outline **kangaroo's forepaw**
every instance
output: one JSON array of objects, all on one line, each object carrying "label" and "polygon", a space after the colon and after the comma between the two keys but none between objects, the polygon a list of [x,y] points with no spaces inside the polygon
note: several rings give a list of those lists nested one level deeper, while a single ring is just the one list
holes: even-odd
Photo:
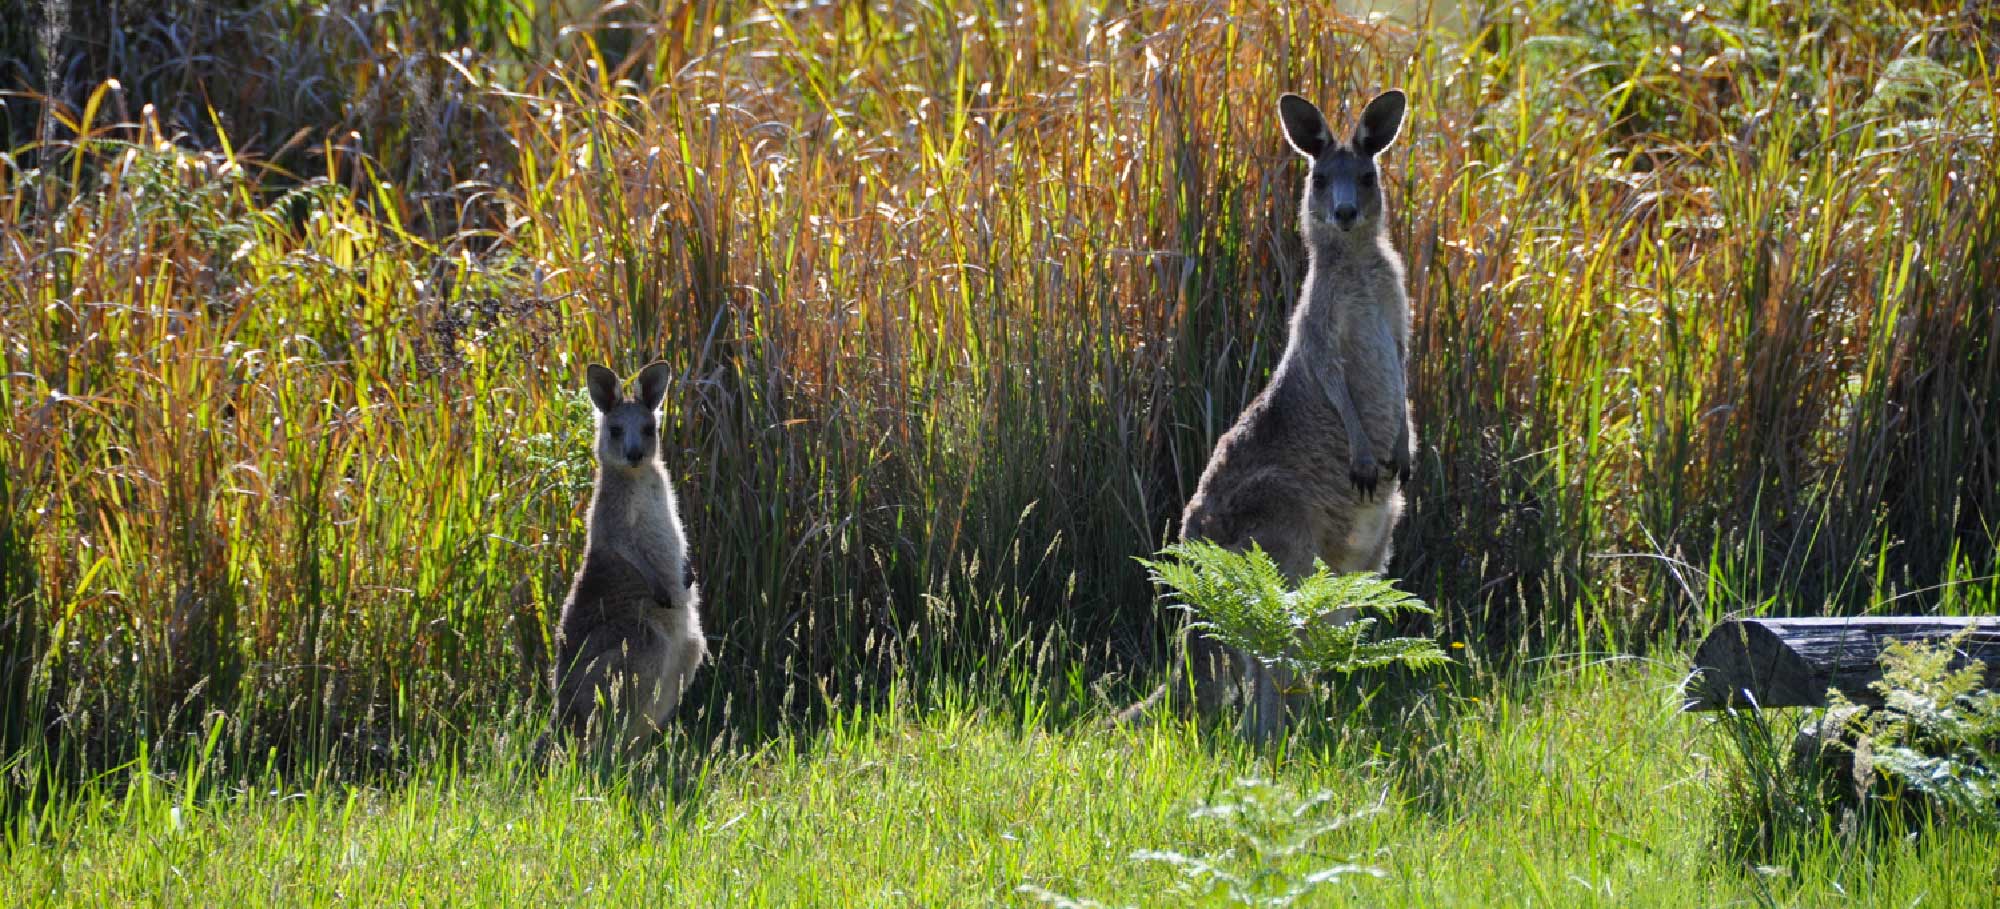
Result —
[{"label": "kangaroo's forepaw", "polygon": [[1390,460],[1390,472],[1394,475],[1399,486],[1407,486],[1411,480],[1413,470],[1412,463],[1409,459],[1398,457]]},{"label": "kangaroo's forepaw", "polygon": [[1350,481],[1364,499],[1373,499],[1376,489],[1379,471],[1375,462],[1371,459],[1353,462],[1350,466]]}]

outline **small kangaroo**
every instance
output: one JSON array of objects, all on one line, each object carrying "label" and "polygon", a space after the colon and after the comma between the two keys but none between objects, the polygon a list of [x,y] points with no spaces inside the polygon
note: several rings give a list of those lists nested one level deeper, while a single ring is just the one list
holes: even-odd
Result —
[{"label": "small kangaroo", "polygon": [[595,450],[598,468],[589,509],[585,556],[564,605],[558,630],[554,682],[558,730],[576,735],[590,730],[600,703],[615,709],[619,717],[603,731],[618,733],[630,747],[663,727],[707,652],[697,610],[699,593],[672,487],[659,457],[656,420],[669,380],[669,367],[656,361],[639,372],[637,399],[623,397],[620,378],[611,370],[595,363],[587,368],[587,388],[597,412]]},{"label": "small kangaroo", "polygon": [[[1337,141],[1318,107],[1290,93],[1279,98],[1279,114],[1289,145],[1312,163],[1300,206],[1300,226],[1309,254],[1309,269],[1290,323],[1288,342],[1270,382],[1221,438],[1183,514],[1182,538],[1202,538],[1237,550],[1259,544],[1286,573],[1297,579],[1312,573],[1316,557],[1338,572],[1385,570],[1415,449],[1406,395],[1405,366],[1410,324],[1402,263],[1384,230],[1376,158],[1396,139],[1406,107],[1405,94],[1392,89],[1369,101],[1349,142]],[[1239,695],[1246,700],[1245,734],[1258,742],[1282,733],[1286,719],[1280,697],[1296,680],[1276,677],[1262,662],[1196,634],[1187,639],[1187,661],[1166,686],[1120,716],[1135,719],[1171,688],[1182,698],[1191,686],[1196,708],[1209,716]]]}]

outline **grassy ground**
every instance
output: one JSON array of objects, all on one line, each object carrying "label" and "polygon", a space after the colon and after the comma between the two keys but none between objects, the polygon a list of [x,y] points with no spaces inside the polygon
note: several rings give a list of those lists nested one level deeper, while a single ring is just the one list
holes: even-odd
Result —
[{"label": "grassy ground", "polygon": [[[629,903],[685,905],[961,905],[1034,903],[1021,884],[1113,905],[1183,904],[1176,867],[1132,857],[1142,848],[1214,856],[1226,871],[1284,877],[1349,863],[1382,871],[1347,875],[1313,892],[1306,905],[1409,906],[1991,906],[2000,896],[2000,857],[1990,836],[1943,829],[1859,841],[1832,833],[1804,836],[1752,863],[1725,848],[1731,754],[1711,721],[1675,711],[1678,665],[1616,661],[1551,663],[1534,683],[1466,682],[1463,693],[1407,703],[1401,723],[1328,724],[1289,753],[1260,755],[1173,723],[1115,734],[1078,722],[1022,722],[1023,711],[976,706],[1002,697],[949,698],[935,711],[892,710],[853,717],[811,737],[781,737],[754,751],[703,755],[693,748],[674,749],[662,770],[605,773],[564,767],[538,777],[505,745],[453,767],[431,767],[395,784],[199,783],[199,799],[175,781],[119,775],[9,823],[2,885],[12,901],[215,905]],[[1201,803],[1237,801],[1239,778],[1266,778],[1292,794],[1329,793],[1310,819],[1349,818],[1305,854],[1260,859],[1241,834],[1252,829],[1279,840],[1274,828],[1189,816]]]}]

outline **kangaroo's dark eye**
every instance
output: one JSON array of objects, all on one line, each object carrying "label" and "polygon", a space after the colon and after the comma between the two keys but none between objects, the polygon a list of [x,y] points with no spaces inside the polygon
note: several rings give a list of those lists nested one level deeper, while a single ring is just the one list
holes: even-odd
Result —
[{"label": "kangaroo's dark eye", "polygon": [[1376,174],[1373,172],[1367,172],[1360,175],[1358,179],[1361,186],[1366,187],[1372,187],[1376,181]]},{"label": "kangaroo's dark eye", "polygon": [[1324,175],[1318,174],[1314,174],[1312,178],[1312,185],[1315,190],[1325,190],[1327,183],[1327,179]]},{"label": "kangaroo's dark eye", "polygon": [[623,434],[623,427],[615,425],[608,428],[612,439],[621,438]]},{"label": "kangaroo's dark eye", "polygon": [[649,422],[642,427],[642,433],[646,435],[653,435],[656,431],[656,426],[652,423]]}]

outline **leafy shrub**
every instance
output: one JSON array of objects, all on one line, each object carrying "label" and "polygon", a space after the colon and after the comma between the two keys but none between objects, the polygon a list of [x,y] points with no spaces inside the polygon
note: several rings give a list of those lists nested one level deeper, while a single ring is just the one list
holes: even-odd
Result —
[{"label": "leafy shrub", "polygon": [[[1433,614],[1429,606],[1373,572],[1336,575],[1317,559],[1314,573],[1294,585],[1258,545],[1239,553],[1208,541],[1194,540],[1168,546],[1157,560],[1142,560],[1155,582],[1169,587],[1176,599],[1170,607],[1186,611],[1193,617],[1189,627],[1227,646],[1248,652],[1270,664],[1305,675],[1327,672],[1346,673],[1393,664],[1425,669],[1448,660],[1432,639],[1413,637],[1368,638],[1376,623],[1410,613]],[[1353,609],[1353,621],[1337,621],[1336,612]]]},{"label": "leafy shrub", "polygon": [[1951,667],[1959,637],[1935,642],[1891,642],[1880,657],[1884,677],[1870,686],[1882,697],[1882,707],[1856,706],[1837,691],[1829,691],[1829,708],[1808,718],[1789,743],[1761,710],[1728,710],[1719,725],[1731,741],[1738,761],[1724,831],[1736,853],[1754,858],[1772,854],[1779,843],[1804,835],[1835,830],[1849,836],[1900,826],[1927,813],[1932,821],[2000,830],[2000,692],[1980,691],[1984,665],[1974,659],[1956,670]]},{"label": "leafy shrub", "polygon": [[[1974,659],[1956,670],[1950,668],[1962,635],[1939,642],[1891,642],[1880,659],[1884,677],[1870,686],[1883,698],[1883,707],[1855,711],[1847,726],[1854,738],[1853,775],[1858,788],[1894,799],[1910,793],[1955,822],[2000,829],[2000,692],[1983,690],[1984,664]],[[1845,699],[1835,694],[1836,711],[1845,705]]]}]

